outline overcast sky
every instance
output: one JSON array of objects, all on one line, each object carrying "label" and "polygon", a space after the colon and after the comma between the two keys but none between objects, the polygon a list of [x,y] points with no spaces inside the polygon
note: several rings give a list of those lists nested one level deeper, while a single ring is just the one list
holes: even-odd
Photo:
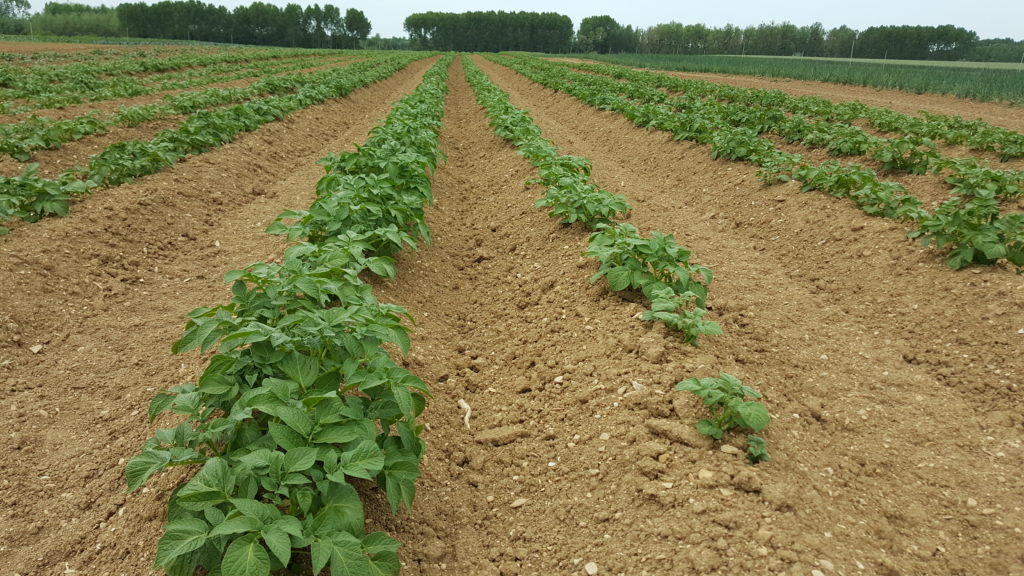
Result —
[{"label": "overcast sky", "polygon": [[[577,28],[583,18],[596,15],[610,15],[621,24],[644,28],[673,20],[684,24],[701,23],[713,27],[720,27],[730,23],[742,27],[763,23],[787,21],[799,26],[821,22],[827,30],[844,24],[860,31],[872,25],[933,25],[952,24],[976,31],[981,38],[1005,38],[1024,39],[1024,0],[859,0],[851,2],[830,2],[826,0],[789,0],[782,2],[763,0],[703,0],[699,1],[643,0],[565,0],[558,2],[534,0],[502,1],[492,0],[316,0],[320,4],[333,4],[344,10],[351,7],[363,10],[373,26],[372,33],[386,37],[407,35],[402,27],[405,17],[411,13],[431,11],[456,12],[484,10],[555,12],[569,16]],[[207,3],[220,4],[233,8],[240,4],[250,5],[252,0],[201,0]],[[117,5],[117,0],[61,0],[97,5]],[[31,0],[34,11],[40,11],[47,0]],[[262,0],[283,7],[288,0]],[[289,0],[303,5],[313,4],[309,0]]]}]

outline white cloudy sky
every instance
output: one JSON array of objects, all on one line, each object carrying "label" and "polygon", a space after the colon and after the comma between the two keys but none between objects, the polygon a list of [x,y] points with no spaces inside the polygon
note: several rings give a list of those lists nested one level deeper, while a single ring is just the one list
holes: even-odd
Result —
[{"label": "white cloudy sky", "polygon": [[[740,27],[774,21],[805,25],[820,21],[827,29],[845,24],[859,30],[875,25],[931,25],[952,24],[976,31],[983,38],[1004,38],[1024,39],[1024,0],[859,0],[851,2],[835,2],[827,0],[787,0],[780,2],[765,0],[702,0],[698,1],[634,0],[564,0],[560,1],[528,0],[509,1],[493,0],[317,0],[319,4],[331,3],[343,9],[354,7],[363,11],[371,21],[373,32],[385,37],[404,36],[403,21],[410,13],[430,11],[455,12],[489,10],[555,12],[569,16],[576,27],[587,16],[608,14],[622,24],[645,27],[664,22],[701,23],[715,27],[731,23]],[[208,3],[222,4],[231,8],[240,4],[250,4],[253,0],[202,0]],[[290,1],[303,5],[312,4],[310,0],[262,0],[282,7]],[[118,0],[61,0],[92,4],[117,5]],[[41,10],[46,0],[32,0],[33,10]]]}]

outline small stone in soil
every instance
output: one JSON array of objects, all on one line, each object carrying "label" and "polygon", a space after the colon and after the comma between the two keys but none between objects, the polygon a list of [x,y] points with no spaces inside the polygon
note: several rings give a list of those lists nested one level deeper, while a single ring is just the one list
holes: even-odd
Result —
[{"label": "small stone in soil", "polygon": [[519,498],[512,502],[510,505],[511,508],[519,508],[525,505],[528,501],[528,499],[524,498]]},{"label": "small stone in soil", "polygon": [[588,562],[584,567],[585,573],[589,576],[596,576],[599,572],[599,568],[597,564],[593,562]]}]

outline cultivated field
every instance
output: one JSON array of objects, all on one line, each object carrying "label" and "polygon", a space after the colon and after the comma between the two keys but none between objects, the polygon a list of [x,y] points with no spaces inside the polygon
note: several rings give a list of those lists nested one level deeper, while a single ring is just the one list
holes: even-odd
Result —
[{"label": "cultivated field", "polygon": [[[30,139],[0,161],[0,279],[0,410],[5,423],[0,464],[0,574],[150,575],[156,559],[219,563],[223,574],[262,574],[285,563],[341,574],[686,574],[1024,574],[1024,402],[1024,277],[1017,273],[1023,251],[1021,115],[997,104],[804,82],[682,75],[664,76],[575,62],[551,63],[526,57],[410,54],[168,50],[130,57],[60,48],[44,63],[8,59],[7,67],[111,66],[94,99],[46,110],[31,86],[5,84],[4,144],[31,132],[31,114],[103,129],[53,131],[47,143]],[[715,442],[694,427],[707,411],[678,381],[730,373],[761,393],[772,421],[762,431],[770,461],[748,464],[748,432],[731,431]],[[624,234],[623,222],[647,239],[669,234],[688,249],[653,286],[641,272],[592,278],[601,268],[588,226]],[[136,93],[101,98],[126,62],[182,57],[202,59],[175,70],[131,72]],[[201,433],[162,434],[126,478],[125,468],[159,427],[172,428],[191,414]],[[232,302],[236,307],[193,317],[182,354],[172,355],[191,310]],[[149,422],[150,400],[162,391],[197,382],[156,403],[177,413]],[[643,320],[659,298],[678,323]],[[263,261],[231,289],[224,274]],[[128,127],[128,107],[154,115]],[[416,398],[420,381],[431,390],[424,410]],[[408,352],[397,309],[408,311]],[[226,334],[235,344],[209,348]]]}]

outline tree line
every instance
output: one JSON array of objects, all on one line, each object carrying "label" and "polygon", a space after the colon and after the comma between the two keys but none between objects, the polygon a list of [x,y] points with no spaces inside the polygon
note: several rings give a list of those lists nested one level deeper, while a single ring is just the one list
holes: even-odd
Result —
[{"label": "tree line", "polygon": [[875,58],[880,59],[937,60],[1019,61],[1024,53],[1024,41],[1015,41],[1009,38],[980,40],[976,32],[952,25],[932,26],[875,26],[859,31],[843,26],[827,30],[819,23],[799,27],[788,22],[764,24],[742,28],[730,25],[718,28],[697,24],[666,23],[635,30],[620,25],[608,15],[583,19],[574,46],[582,50],[602,53],[619,52],[790,56]]},{"label": "tree line", "polygon": [[23,34],[33,30],[36,34],[118,36],[317,48],[404,48],[432,50],[565,52],[695,54],[844,57],[925,60],[1023,61],[1024,42],[1011,39],[980,39],[976,32],[955,26],[873,26],[859,32],[845,25],[826,30],[821,23],[799,26],[786,22],[743,27],[734,26],[712,27],[701,24],[664,23],[646,28],[623,26],[608,15],[585,17],[576,32],[570,17],[555,13],[481,11],[461,13],[427,12],[409,15],[403,23],[409,38],[381,39],[379,35],[366,42],[372,27],[363,12],[352,7],[343,12],[333,4],[302,6],[291,2],[283,7],[259,1],[232,9],[195,0],[166,0],[150,5],[140,1],[112,7],[50,2],[40,14],[29,15],[29,0],[0,0],[0,33]]},{"label": "tree line", "polygon": [[618,53],[622,52],[830,57],[925,60],[1019,61],[1024,53],[1024,42],[1010,39],[980,39],[974,31],[952,25],[934,26],[876,26],[860,31],[844,26],[826,30],[820,22],[804,26],[773,22],[743,28],[731,25],[717,28],[699,24],[663,23],[643,29],[623,26],[608,15],[584,17],[575,35],[569,17],[551,13],[507,12],[486,12],[449,13],[431,12],[412,14],[404,22],[413,49],[488,51],[518,50],[554,53],[567,52]]},{"label": "tree line", "polygon": [[451,51],[529,51],[553,53],[565,52],[570,49],[573,39],[573,24],[568,16],[552,13],[476,11],[478,12],[454,13],[430,12],[412,14],[405,19],[404,28],[409,35],[411,46],[415,49]]},{"label": "tree line", "polygon": [[[100,6],[96,7],[73,3],[47,3],[42,12],[26,19],[22,28],[30,27],[35,34],[50,34],[60,36],[90,35],[111,37],[124,36],[144,38],[188,40],[209,42],[315,48],[357,48],[367,39],[372,27],[362,10],[351,8],[344,11],[331,4],[306,6],[290,3],[282,7],[258,1],[229,10],[225,7],[193,0],[165,0],[154,4],[139,2],[121,4],[115,7]],[[27,0],[0,0],[0,4],[23,1]]]}]

